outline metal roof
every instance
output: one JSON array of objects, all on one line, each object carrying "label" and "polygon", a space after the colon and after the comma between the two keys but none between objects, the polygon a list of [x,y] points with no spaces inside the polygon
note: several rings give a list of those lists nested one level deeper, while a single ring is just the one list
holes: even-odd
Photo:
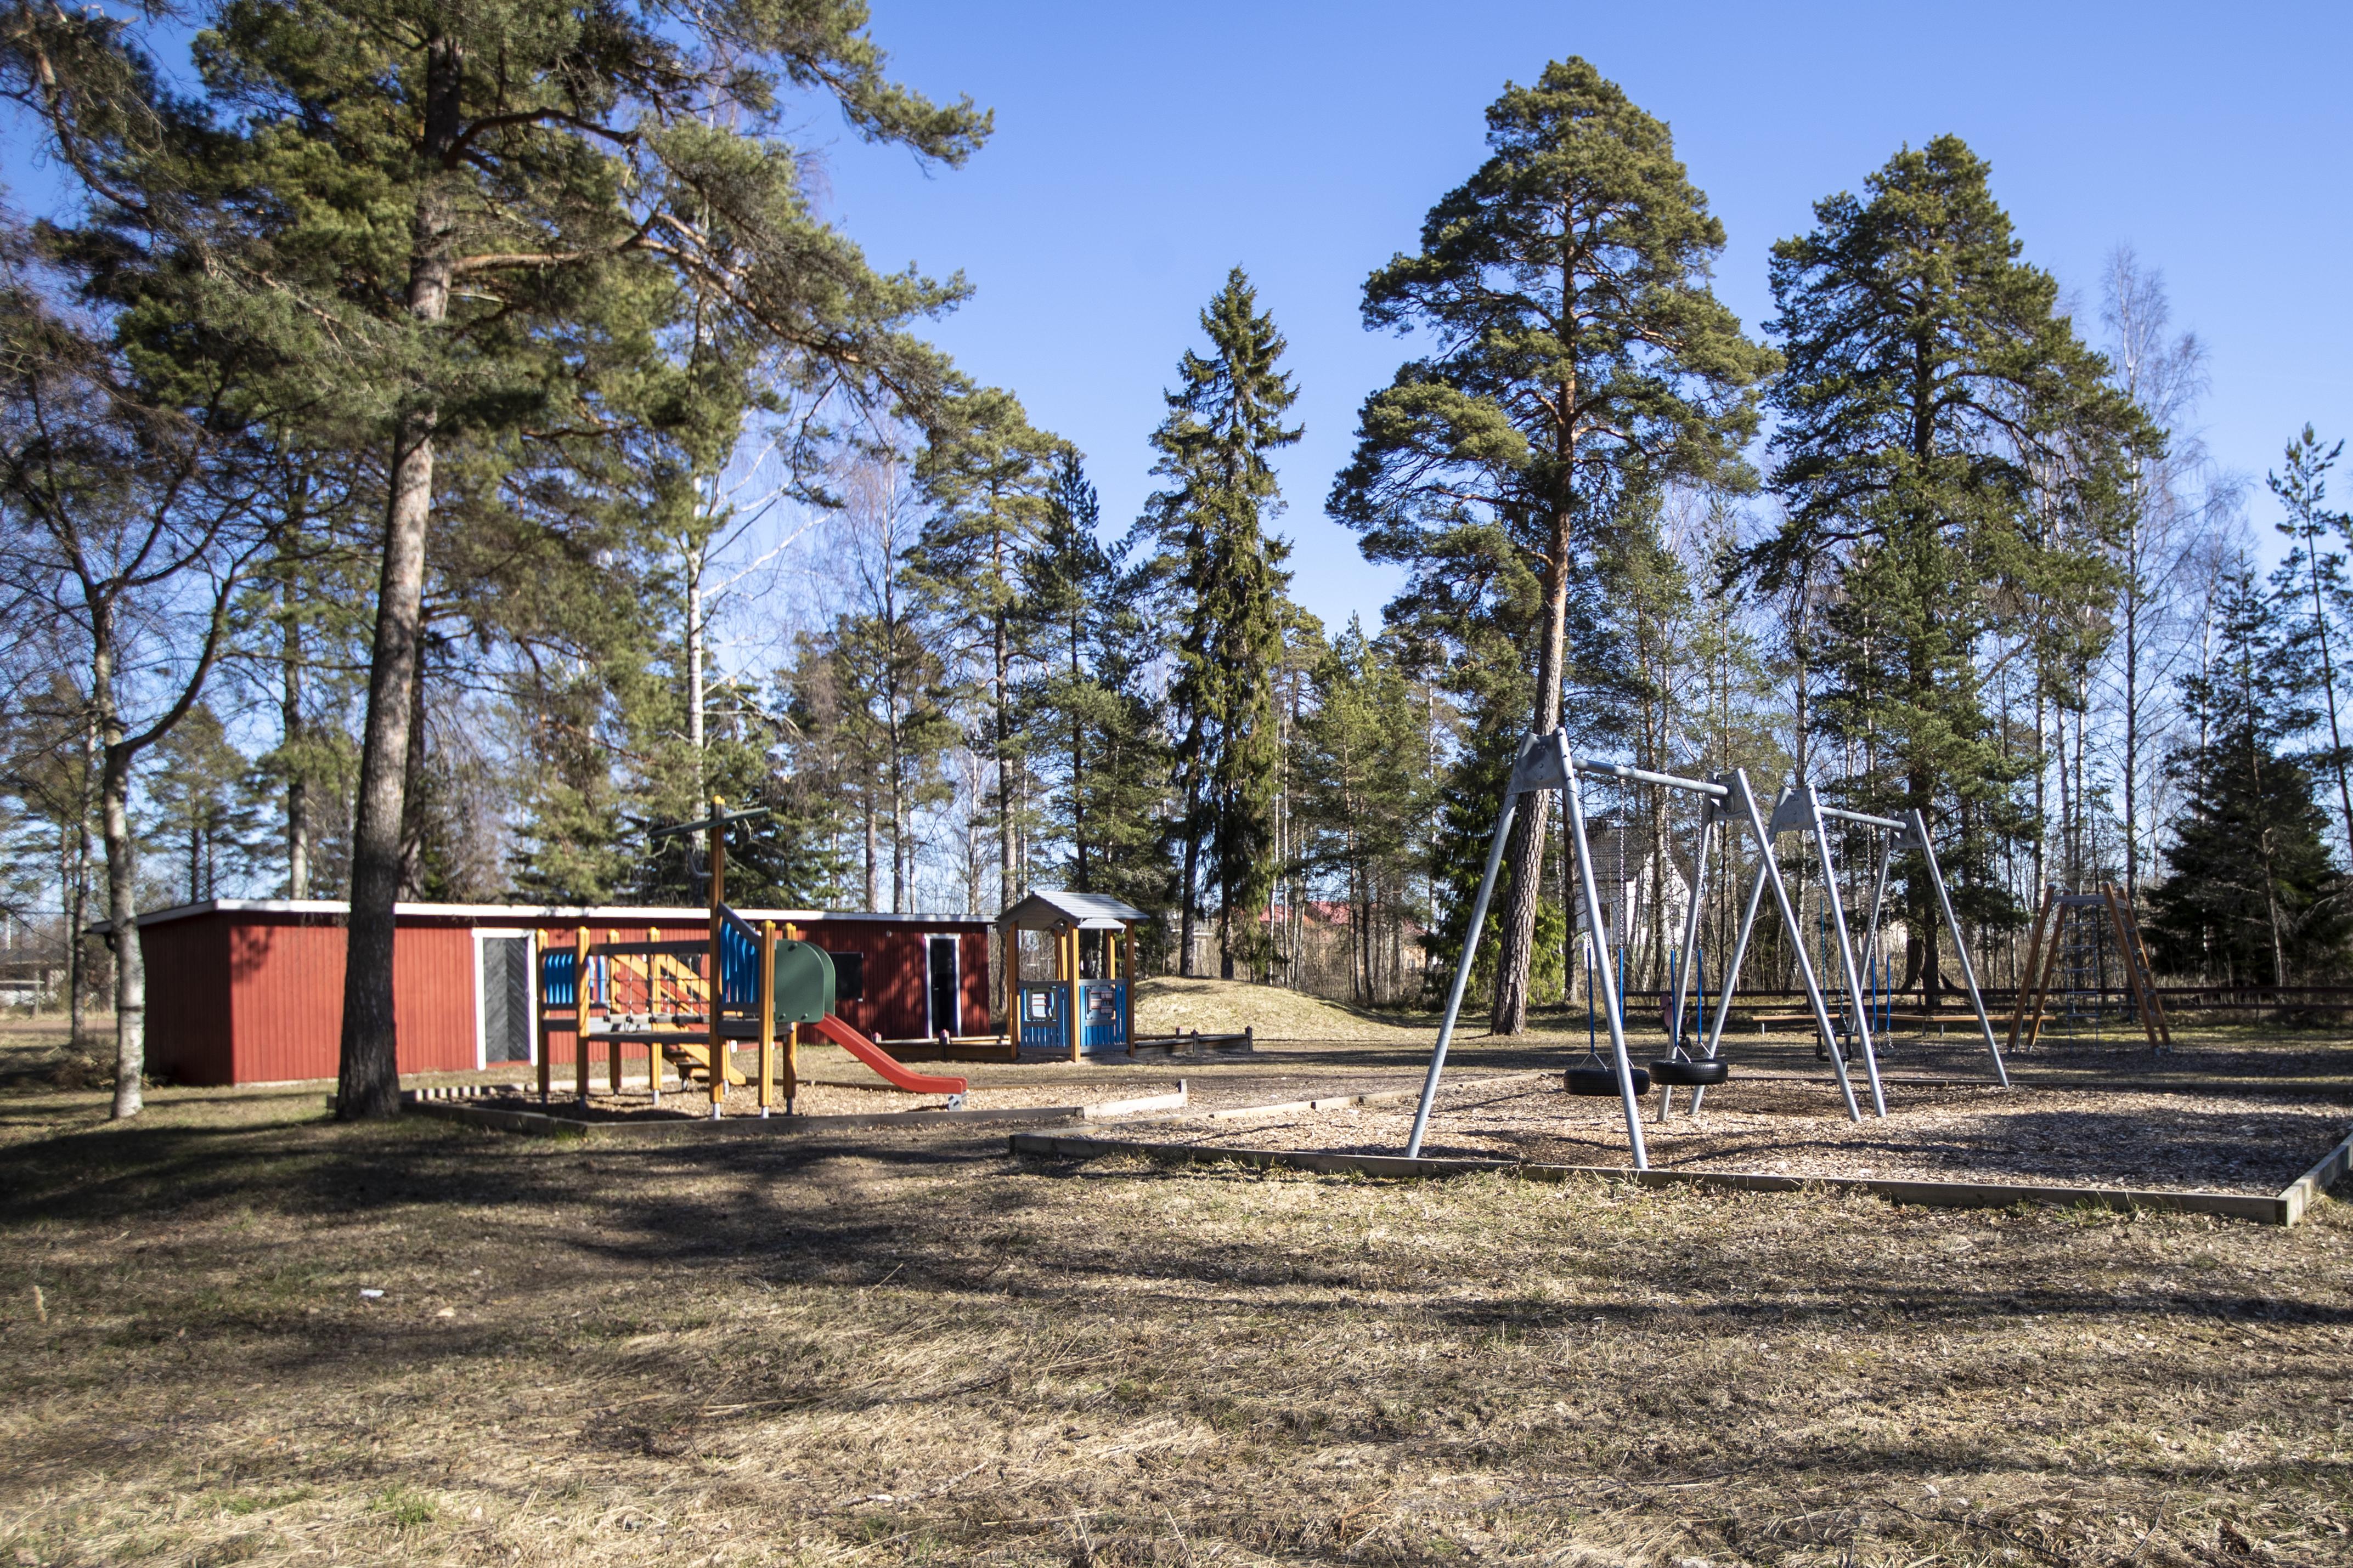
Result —
[{"label": "metal roof", "polygon": [[1149,920],[1147,913],[1114,898],[1104,895],[1060,890],[1033,890],[1000,915],[1000,922],[1019,930],[1041,930],[1063,921],[1072,921],[1082,929],[1115,929],[1127,923]]},{"label": "metal roof", "polygon": [[[401,901],[396,905],[396,917],[457,920],[483,923],[623,923],[690,924],[708,921],[708,906],[682,907],[454,904]],[[341,900],[248,900],[221,899],[175,906],[140,913],[136,922],[142,927],[211,913],[299,914],[341,918],[348,916],[348,902]],[[771,921],[807,923],[850,921],[905,922],[911,924],[984,924],[987,917],[975,914],[738,909],[735,913],[751,921]],[[111,921],[99,921],[85,928],[92,935],[111,931]]]}]

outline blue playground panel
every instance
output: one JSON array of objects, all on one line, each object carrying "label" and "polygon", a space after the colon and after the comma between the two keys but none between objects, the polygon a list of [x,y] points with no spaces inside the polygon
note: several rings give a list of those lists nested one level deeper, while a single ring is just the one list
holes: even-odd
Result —
[{"label": "blue playground panel", "polygon": [[[1063,1052],[1069,1050],[1070,1041],[1065,1021],[1071,989],[1068,982],[1025,983],[1020,993],[1019,1044],[1023,1048]],[[1124,1050],[1127,1044],[1125,1030],[1126,986],[1125,981],[1100,980],[1079,983],[1082,1014],[1081,1050],[1088,1054]]]},{"label": "blue playground panel", "polygon": [[552,1008],[572,1008],[575,1005],[576,954],[571,948],[542,949],[540,956],[540,985],[543,1006]]}]

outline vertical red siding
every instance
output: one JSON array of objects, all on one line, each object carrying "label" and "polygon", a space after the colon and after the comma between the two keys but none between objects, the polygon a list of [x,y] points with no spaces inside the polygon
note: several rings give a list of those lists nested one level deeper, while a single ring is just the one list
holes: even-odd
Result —
[{"label": "vertical red siding", "polygon": [[235,1062],[229,934],[232,916],[217,912],[138,930],[146,972],[147,1058],[151,1071],[182,1084],[219,1087],[239,1081]]},{"label": "vertical red siding", "polygon": [[989,984],[989,935],[986,930],[965,931],[960,938],[961,1018],[957,1033],[977,1035],[995,1032],[997,1025],[992,1016],[993,1006]]},{"label": "vertical red siding", "polygon": [[[346,940],[342,915],[266,910],[214,910],[142,926],[139,936],[148,966],[150,1060],[179,1082],[209,1085],[331,1079],[337,1070]],[[958,1032],[981,1032],[992,1026],[987,984],[987,933],[977,922],[834,920],[806,924],[804,937],[831,951],[865,954],[866,997],[839,1005],[844,1019],[878,1039],[919,1037],[926,1030],[927,937],[958,935],[963,995]],[[395,978],[400,1072],[470,1070],[477,1061],[476,922],[464,917],[403,917],[396,931]],[[676,940],[700,934],[702,922],[593,924],[592,941]],[[485,915],[480,923],[503,929],[536,925],[541,947],[572,945],[577,925]],[[563,1033],[548,1053],[554,1064],[568,1069],[575,1060],[573,1038]],[[625,1068],[643,1072],[643,1047],[628,1048]],[[606,1067],[599,1049],[596,1067],[600,1081]]]}]

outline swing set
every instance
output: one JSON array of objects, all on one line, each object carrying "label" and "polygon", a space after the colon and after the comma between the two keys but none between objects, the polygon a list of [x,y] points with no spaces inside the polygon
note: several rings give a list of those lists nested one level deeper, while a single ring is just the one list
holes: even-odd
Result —
[{"label": "swing set", "polygon": [[[1690,1087],[1694,1115],[1707,1089],[1726,1082],[1731,1068],[1721,1053],[1721,1036],[1764,896],[1769,888],[1789,942],[1813,1023],[1821,1041],[1852,1042],[1862,1061],[1873,1113],[1883,1118],[1887,1112],[1873,1035],[1873,1000],[1866,1000],[1862,975],[1884,971],[1878,954],[1880,918],[1894,856],[1907,849],[1923,855],[1984,1038],[1995,1083],[2007,1088],[2009,1079],[1924,818],[1916,810],[1905,821],[1827,806],[1810,784],[1782,794],[1767,817],[1742,768],[1703,780],[1574,757],[1565,728],[1525,741],[1507,786],[1405,1152],[1419,1156],[1509,833],[1523,796],[1560,793],[1588,942],[1588,1053],[1564,1075],[1568,1093],[1620,1099],[1635,1169],[1650,1168],[1638,1101],[1654,1081],[1664,1087],[1659,1120],[1668,1116],[1675,1087]],[[1632,1065],[1626,1040],[1622,949],[1615,968],[1603,933],[1612,931],[1594,867],[1583,793],[1588,778],[1648,785],[1698,798],[1700,816],[1694,867],[1666,1015],[1667,1054],[1642,1069]],[[1682,1028],[1689,986],[1697,974],[1698,922],[1705,900],[1708,866],[1719,843],[1729,848],[1743,829],[1756,848],[1756,864],[1730,961],[1724,969],[1713,1020],[1701,996],[1695,1050]],[[1844,998],[1844,1030],[1836,1026],[1774,849],[1785,832],[1804,833],[1818,861]],[[1861,954],[1852,939],[1829,825],[1835,820],[1884,834]],[[1859,1122],[1862,1115],[1843,1046],[1828,1052],[1848,1116]],[[1605,1060],[1589,1016],[1598,993],[1611,1048]]]}]

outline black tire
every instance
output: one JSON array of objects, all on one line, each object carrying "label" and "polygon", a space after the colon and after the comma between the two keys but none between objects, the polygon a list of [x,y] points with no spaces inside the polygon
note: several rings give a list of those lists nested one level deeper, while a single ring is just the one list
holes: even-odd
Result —
[{"label": "black tire", "polygon": [[[1617,1074],[1612,1067],[1589,1065],[1567,1068],[1564,1076],[1566,1088],[1572,1095],[1616,1098],[1620,1093]],[[1651,1087],[1651,1075],[1640,1067],[1631,1069],[1633,1092],[1638,1096],[1645,1095]]]},{"label": "black tire", "polygon": [[1719,1058],[1669,1058],[1651,1061],[1649,1070],[1654,1080],[1662,1085],[1676,1087],[1709,1087],[1724,1083],[1729,1076],[1729,1060]]}]

